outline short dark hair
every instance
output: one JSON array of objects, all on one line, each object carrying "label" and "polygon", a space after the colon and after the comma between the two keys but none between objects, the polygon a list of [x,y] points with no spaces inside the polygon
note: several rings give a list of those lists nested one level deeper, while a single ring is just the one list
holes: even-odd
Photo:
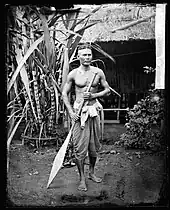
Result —
[{"label": "short dark hair", "polygon": [[87,42],[86,43],[82,43],[77,46],[77,51],[80,50],[84,49],[88,49],[92,50],[91,44]]}]

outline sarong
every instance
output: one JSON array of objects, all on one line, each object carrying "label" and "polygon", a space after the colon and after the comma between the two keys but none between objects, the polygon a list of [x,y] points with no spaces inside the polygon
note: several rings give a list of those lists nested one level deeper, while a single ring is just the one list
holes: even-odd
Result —
[{"label": "sarong", "polygon": [[[100,149],[101,148],[100,139],[100,119],[99,112],[102,106],[97,100],[92,100],[94,101],[82,108],[80,120],[76,121],[73,131],[72,140],[73,145],[74,149],[73,148],[75,158],[80,160],[84,159],[87,155],[87,151],[89,156],[93,157],[97,157],[97,153]],[[73,107],[75,111],[77,111],[81,102],[82,101],[75,101]]]}]

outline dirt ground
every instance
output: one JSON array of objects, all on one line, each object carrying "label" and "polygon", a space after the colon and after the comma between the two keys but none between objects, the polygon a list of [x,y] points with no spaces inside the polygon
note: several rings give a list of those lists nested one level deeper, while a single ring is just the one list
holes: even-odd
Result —
[{"label": "dirt ground", "polygon": [[[95,183],[92,181],[87,179],[88,192],[81,192],[77,190],[79,179],[77,168],[76,166],[65,168],[67,167],[62,168],[52,182],[49,188],[46,188],[53,161],[56,154],[55,148],[45,148],[38,151],[32,150],[26,146],[21,145],[21,139],[14,140],[11,145],[10,160],[9,171],[7,175],[7,183],[6,187],[7,195],[6,206],[11,207],[78,207],[104,207],[119,206],[148,205],[155,206],[159,198],[159,194],[166,168],[165,154],[160,152],[154,153],[150,151],[142,150],[126,150],[123,148],[114,146],[114,142],[118,139],[120,134],[124,132],[125,128],[120,124],[116,125],[105,125],[103,146],[98,158],[96,166],[96,174],[104,179],[102,183]],[[87,158],[85,168],[85,173],[88,174],[88,160]]]}]

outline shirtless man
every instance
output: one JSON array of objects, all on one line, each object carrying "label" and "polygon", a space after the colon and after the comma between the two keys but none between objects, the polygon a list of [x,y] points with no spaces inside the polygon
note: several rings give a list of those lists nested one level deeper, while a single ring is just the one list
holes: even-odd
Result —
[{"label": "shirtless man", "polygon": [[[89,160],[89,176],[88,178],[95,182],[99,183],[103,180],[96,176],[94,172],[95,165],[98,152],[101,146],[99,141],[100,135],[100,121],[99,112],[101,108],[101,104],[98,102],[97,98],[104,96],[110,92],[109,86],[107,82],[104,74],[102,70],[98,68],[91,65],[92,57],[92,52],[90,44],[83,44],[78,47],[78,58],[80,62],[80,66],[78,68],[74,69],[68,74],[66,83],[63,88],[62,96],[65,104],[69,113],[71,119],[76,122],[73,131],[73,138],[72,140],[74,149],[75,161],[76,165],[77,165],[80,177],[80,183],[77,190],[87,191],[87,187],[84,172],[84,161],[88,152]],[[73,107],[70,103],[69,99],[68,94],[71,90],[73,83],[75,86],[75,101]],[[88,105],[82,108],[82,111],[80,115],[77,114],[77,111],[82,101],[88,101]],[[86,92],[87,87],[89,84],[95,72],[97,73],[89,92]],[[99,84],[103,87],[103,90],[99,92],[98,90]]]}]

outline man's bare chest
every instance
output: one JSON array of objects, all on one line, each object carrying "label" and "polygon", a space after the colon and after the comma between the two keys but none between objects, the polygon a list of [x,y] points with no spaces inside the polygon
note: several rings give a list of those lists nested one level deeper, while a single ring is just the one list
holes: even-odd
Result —
[{"label": "man's bare chest", "polygon": [[[75,85],[81,88],[82,86],[82,88],[86,86],[88,86],[92,79],[94,75],[94,72],[92,71],[85,72],[81,71],[77,71],[77,73],[75,77]],[[96,75],[96,76],[93,82],[92,87],[94,87],[98,85],[99,83],[100,78],[99,75]]]}]

